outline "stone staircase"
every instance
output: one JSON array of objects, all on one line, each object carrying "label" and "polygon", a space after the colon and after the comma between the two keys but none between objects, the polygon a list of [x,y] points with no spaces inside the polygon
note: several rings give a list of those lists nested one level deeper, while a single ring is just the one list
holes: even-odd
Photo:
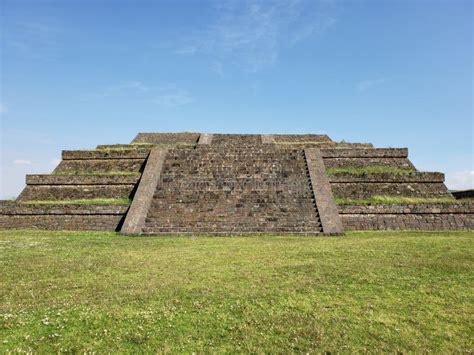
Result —
[{"label": "stone staircase", "polygon": [[303,150],[299,149],[290,149],[280,150],[261,144],[261,136],[214,135],[211,145],[201,145],[194,149],[174,149],[169,151],[164,162],[161,178],[156,189],[142,232],[146,234],[188,233],[207,234],[240,234],[263,233],[317,234],[322,232],[321,224],[312,191]]}]

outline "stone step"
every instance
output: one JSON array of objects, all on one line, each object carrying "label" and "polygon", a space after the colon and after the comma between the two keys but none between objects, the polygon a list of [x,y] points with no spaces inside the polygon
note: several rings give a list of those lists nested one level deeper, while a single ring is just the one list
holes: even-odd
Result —
[{"label": "stone step", "polygon": [[446,186],[443,182],[438,182],[434,183],[428,182],[414,182],[402,183],[382,182],[366,183],[356,182],[354,183],[331,183],[331,187],[334,195],[336,198],[340,198],[360,200],[364,200],[374,196],[414,197],[425,198],[431,197],[436,198],[452,197]]},{"label": "stone step", "polygon": [[238,231],[256,232],[261,231],[273,232],[277,231],[313,233],[316,229],[320,233],[321,226],[306,170],[304,151],[297,149],[282,150],[274,147],[248,146],[239,144],[218,144],[214,135],[211,145],[200,146],[192,150],[170,150],[163,165],[162,178],[157,188],[145,222],[145,233],[162,232],[187,232],[194,231],[224,233],[234,233]]},{"label": "stone step", "polygon": [[6,215],[0,214],[0,229],[31,229],[54,230],[62,231],[67,230],[77,231],[81,230],[92,231],[118,231],[124,216],[120,214],[98,214],[100,215],[91,214],[87,215],[83,214],[75,214],[71,215],[65,214],[61,215],[55,214],[27,215]]},{"label": "stone step", "polygon": [[145,159],[90,159],[88,160],[63,160],[54,171],[53,173],[57,175],[66,174],[74,174],[81,175],[81,173],[94,174],[116,172],[141,172]]},{"label": "stone step", "polygon": [[321,224],[313,223],[312,224],[306,223],[279,223],[270,221],[266,223],[228,223],[221,221],[207,221],[200,224],[194,223],[179,223],[179,221],[146,221],[145,227],[150,229],[171,228],[205,228],[220,229],[224,230],[241,228],[242,229],[249,228],[253,229],[270,228],[281,228],[298,230],[311,229],[311,230],[318,229],[322,229]]},{"label": "stone step", "polygon": [[161,221],[150,221],[146,223],[145,228],[151,229],[172,228],[202,229],[205,228],[209,229],[211,228],[215,229],[219,228],[224,230],[227,229],[257,229],[270,228],[289,229],[287,230],[296,229],[300,230],[309,229],[313,230],[322,228],[320,223],[303,224],[281,223],[270,223],[272,222],[264,223],[225,223],[225,224],[220,221],[213,221],[203,222],[199,224],[195,223],[191,223],[187,224],[183,223],[178,223],[174,221],[171,223],[164,223]]},{"label": "stone step", "polygon": [[154,210],[149,212],[147,218],[148,221],[157,220],[167,221],[174,220],[181,220],[184,218],[189,221],[197,222],[202,221],[229,221],[229,223],[239,221],[246,221],[250,219],[257,221],[284,220],[290,221],[292,223],[314,223],[318,223],[319,215],[310,213],[299,214],[297,218],[295,216],[288,213],[281,213],[269,210],[264,213],[260,213],[253,211],[249,211],[246,213],[234,213],[229,219],[229,214],[221,211],[215,211],[212,215],[209,211],[196,209],[194,210],[175,210],[161,211]]},{"label": "stone step", "polygon": [[342,158],[324,158],[324,162],[326,169],[335,168],[364,168],[376,166],[404,168],[409,168],[414,169],[413,164],[406,158],[377,157],[371,158],[350,158],[344,157]]},{"label": "stone step", "polygon": [[35,204],[13,203],[8,204],[0,204],[0,214],[5,215],[39,215],[37,216],[46,215],[122,215],[127,211],[129,204],[63,204],[59,203],[55,204],[47,203],[49,204]]},{"label": "stone step", "polygon": [[131,184],[129,185],[28,185],[17,199],[19,201],[23,201],[38,200],[42,201],[59,200],[96,199],[100,198],[107,199],[125,199],[130,197],[134,189],[135,185]]},{"label": "stone step", "polygon": [[136,184],[140,178],[140,174],[136,175],[26,175],[26,185],[129,185]]},{"label": "stone step", "polygon": [[444,174],[437,172],[414,172],[406,174],[386,173],[370,173],[362,174],[340,173],[334,175],[330,175],[329,179],[331,183],[409,183],[418,182],[429,183],[427,182],[436,183],[440,183],[444,182]]},{"label": "stone step", "polygon": [[180,144],[184,143],[189,144],[196,144],[200,136],[200,133],[194,132],[189,132],[167,133],[145,133],[141,132],[133,139],[132,143],[142,143],[165,144]]},{"label": "stone step", "polygon": [[294,228],[265,228],[259,229],[250,227],[246,229],[238,228],[221,230],[223,229],[218,229],[204,228],[200,229],[190,228],[161,228],[157,229],[145,227],[143,232],[146,235],[186,234],[221,235],[264,234],[273,234],[296,235],[315,235],[322,234],[322,229],[303,229],[299,230]]},{"label": "stone step", "polygon": [[408,158],[408,148],[375,148],[373,149],[321,149],[321,153],[323,158]]},{"label": "stone step", "polygon": [[102,149],[98,150],[62,150],[62,160],[78,160],[101,159],[144,159],[148,156],[150,149],[115,149],[109,150]]}]

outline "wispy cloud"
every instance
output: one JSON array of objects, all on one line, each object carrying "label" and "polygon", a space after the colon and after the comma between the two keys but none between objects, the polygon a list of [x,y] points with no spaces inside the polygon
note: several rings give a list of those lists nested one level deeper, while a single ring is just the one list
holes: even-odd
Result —
[{"label": "wispy cloud", "polygon": [[162,92],[163,93],[157,95],[151,99],[151,102],[157,104],[161,106],[170,107],[174,107],[189,104],[195,101],[190,95],[187,91],[179,89],[174,89],[170,91],[167,89]]},{"label": "wispy cloud", "polygon": [[8,112],[8,108],[7,105],[2,102],[0,102],[0,114],[2,115],[7,113]]},{"label": "wispy cloud", "polygon": [[146,93],[150,91],[150,88],[139,81],[129,81],[117,84],[108,86],[101,89],[96,92],[91,93],[83,95],[82,99],[95,99],[113,97],[119,96],[123,96],[127,95],[131,93],[135,94],[138,93]]},{"label": "wispy cloud", "polygon": [[173,107],[182,106],[194,102],[195,100],[187,90],[180,88],[174,84],[168,84],[157,86],[148,85],[140,81],[129,81],[109,86],[92,93],[82,95],[81,99],[85,100],[89,100],[111,98],[122,98],[128,100],[153,103],[154,104],[165,107]]},{"label": "wispy cloud", "polygon": [[376,78],[378,79],[366,80],[360,81],[356,86],[357,91],[362,93],[381,85],[385,83],[390,80],[387,78]]},{"label": "wispy cloud", "polygon": [[217,6],[217,20],[205,28],[197,29],[185,38],[175,53],[182,55],[206,54],[212,56],[212,63],[221,63],[216,73],[222,75],[222,63],[237,65],[248,72],[256,72],[261,69],[276,62],[281,50],[292,46],[315,35],[320,34],[335,23],[335,19],[328,14],[331,1],[277,0],[248,0],[246,1],[220,1]]},{"label": "wispy cloud", "polygon": [[51,60],[55,60],[59,59],[60,48],[59,41],[62,33],[59,28],[42,22],[31,21],[29,22],[18,22],[6,28],[5,36],[6,43],[21,54],[30,58],[34,59]]},{"label": "wispy cloud", "polygon": [[5,128],[2,130],[0,130],[0,141],[5,143],[5,145],[17,144],[24,145],[35,145],[47,146],[56,145],[56,142],[45,133],[35,130]]},{"label": "wispy cloud", "polygon": [[213,61],[215,62],[211,63],[211,67],[212,71],[218,75],[218,76],[222,78],[225,76],[224,72],[224,68],[222,62],[218,61]]},{"label": "wispy cloud", "polygon": [[16,165],[32,165],[32,162],[30,160],[22,159],[17,159],[13,161],[13,164]]},{"label": "wispy cloud", "polygon": [[455,190],[474,189],[474,171],[470,171],[458,171],[446,173],[446,184],[449,189]]}]

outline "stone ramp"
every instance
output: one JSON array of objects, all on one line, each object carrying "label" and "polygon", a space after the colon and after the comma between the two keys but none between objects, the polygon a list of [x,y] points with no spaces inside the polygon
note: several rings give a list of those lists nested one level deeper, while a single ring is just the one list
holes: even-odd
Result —
[{"label": "stone ramp", "polygon": [[191,234],[251,234],[255,233],[316,234],[322,233],[321,223],[310,184],[303,150],[291,149],[281,151],[272,147],[263,147],[260,136],[236,136],[230,139],[225,135],[214,135],[211,146],[199,146],[195,149],[177,149],[169,151],[164,163],[161,179],[148,212],[143,232],[145,234],[165,234],[170,233]]}]

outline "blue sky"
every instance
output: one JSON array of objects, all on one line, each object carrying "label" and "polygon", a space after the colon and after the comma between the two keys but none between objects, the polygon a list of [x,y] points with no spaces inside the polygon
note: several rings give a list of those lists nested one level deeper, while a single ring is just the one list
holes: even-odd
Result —
[{"label": "blue sky", "polygon": [[408,147],[411,159],[420,170],[446,172],[448,187],[455,189],[474,187],[473,126],[473,9],[471,1],[359,1],[315,0],[214,1],[36,0],[1,0],[0,32],[1,198],[16,196],[23,189],[25,173],[49,173],[58,162],[61,150],[91,148],[98,144],[128,142],[140,131],[190,131],[243,133],[326,133],[334,139],[356,142],[371,142],[380,147]]}]

